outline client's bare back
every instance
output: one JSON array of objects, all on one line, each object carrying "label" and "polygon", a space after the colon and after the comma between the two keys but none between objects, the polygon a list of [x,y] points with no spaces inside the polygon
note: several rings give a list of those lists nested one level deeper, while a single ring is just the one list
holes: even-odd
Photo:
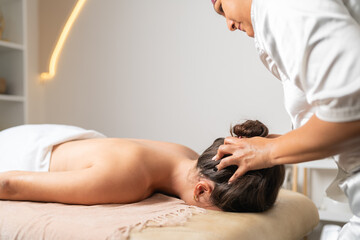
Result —
[{"label": "client's bare back", "polygon": [[145,140],[103,138],[105,139],[91,139],[66,142],[54,147],[52,153],[49,172],[10,172],[0,174],[0,199],[58,202],[74,204],[126,203],[139,201],[151,195],[161,183],[167,180],[177,162],[182,160],[197,159],[198,155],[190,149],[181,145],[169,143]]}]

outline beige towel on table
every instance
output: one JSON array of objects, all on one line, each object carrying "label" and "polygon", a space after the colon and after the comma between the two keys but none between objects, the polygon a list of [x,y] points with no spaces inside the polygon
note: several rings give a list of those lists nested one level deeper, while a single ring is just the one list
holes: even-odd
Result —
[{"label": "beige towel on table", "polygon": [[160,194],[156,194],[151,197],[140,202],[131,204],[114,204],[87,206],[79,205],[69,205],[53,203],[20,202],[12,201],[0,201],[0,240],[25,240],[38,239],[65,240],[82,239],[86,240],[117,239],[127,239],[131,229],[136,228],[142,229],[148,225],[155,226],[173,226],[182,224],[195,213],[204,213],[204,209],[186,205],[182,200]]}]

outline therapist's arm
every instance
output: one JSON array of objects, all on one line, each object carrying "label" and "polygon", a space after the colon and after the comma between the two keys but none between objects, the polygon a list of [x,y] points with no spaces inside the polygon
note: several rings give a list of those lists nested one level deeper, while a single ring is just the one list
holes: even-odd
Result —
[{"label": "therapist's arm", "polygon": [[294,130],[275,140],[269,156],[274,165],[292,163],[297,163],[320,159],[334,155],[350,149],[359,143],[360,131],[360,121],[338,123],[322,121],[314,115],[304,126],[298,129]]},{"label": "therapist's arm", "polygon": [[253,170],[271,167],[275,165],[284,164],[292,164],[320,159],[334,155],[352,148],[355,144],[360,144],[359,140],[360,134],[360,121],[337,123],[322,121],[314,115],[304,126],[279,137],[270,139],[266,138],[256,137],[247,139],[230,137],[225,139],[225,144],[220,147],[217,154],[216,159],[220,159],[225,155],[231,155],[221,160],[217,167],[220,170],[231,165],[237,165],[239,168],[229,182],[231,182],[248,171]]}]

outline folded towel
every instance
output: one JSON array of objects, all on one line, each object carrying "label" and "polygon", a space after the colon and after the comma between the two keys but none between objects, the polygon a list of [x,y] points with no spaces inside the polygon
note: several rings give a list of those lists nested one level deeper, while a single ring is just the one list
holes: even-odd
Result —
[{"label": "folded towel", "polygon": [[65,240],[81,239],[88,240],[115,239],[119,240],[127,239],[131,230],[135,228],[140,230],[147,226],[172,226],[184,224],[188,218],[197,213],[204,213],[206,210],[197,207],[186,205],[182,200],[161,194],[154,194],[153,196],[140,202],[131,204],[112,204],[88,206],[80,205],[69,205],[53,203],[20,202],[12,201],[0,201],[0,239],[12,240],[15,239],[19,240],[38,239]]},{"label": "folded towel", "polygon": [[87,130],[77,127],[64,125],[46,124],[42,124],[38,125],[23,125],[0,131],[0,172],[16,170],[29,171],[48,171],[52,149],[56,145],[68,141],[93,138],[104,138],[105,136],[93,130]]}]

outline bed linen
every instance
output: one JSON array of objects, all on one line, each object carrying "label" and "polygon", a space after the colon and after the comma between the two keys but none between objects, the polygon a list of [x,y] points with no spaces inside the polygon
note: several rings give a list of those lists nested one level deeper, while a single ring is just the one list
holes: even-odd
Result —
[{"label": "bed linen", "polygon": [[0,201],[0,240],[38,240],[42,239],[61,240],[75,239],[98,240],[104,239],[157,240],[179,239],[202,240],[222,239],[227,240],[255,240],[260,239],[275,240],[300,239],[308,233],[317,225],[319,218],[315,205],[306,197],[300,194],[286,190],[281,190],[278,200],[273,208],[263,213],[229,213],[202,209],[187,205],[181,200],[160,194],[155,194],[150,198],[135,204],[114,204],[87,206],[15,201]]},{"label": "bed linen", "polygon": [[73,205],[54,203],[46,203],[14,201],[0,201],[0,240],[10,239],[25,240],[32,239],[37,240],[41,239],[60,240],[76,240],[127,239],[131,229],[136,228],[141,230],[151,221],[153,226],[167,226],[183,224],[192,214],[205,212],[204,209],[186,205],[182,200],[161,194],[154,194],[153,196],[140,202],[129,204],[109,204],[88,206],[82,205]]}]

